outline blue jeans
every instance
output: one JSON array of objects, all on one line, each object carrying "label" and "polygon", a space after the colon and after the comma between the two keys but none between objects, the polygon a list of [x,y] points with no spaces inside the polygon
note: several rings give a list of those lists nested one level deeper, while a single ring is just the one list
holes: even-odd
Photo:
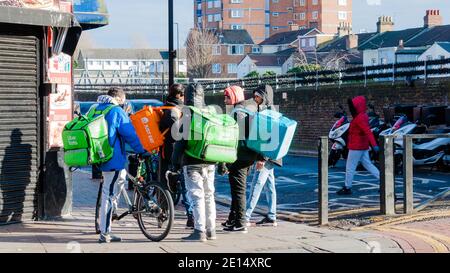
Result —
[{"label": "blue jeans", "polygon": [[275,185],[274,166],[272,162],[266,161],[264,167],[260,171],[256,171],[253,177],[252,186],[251,185],[250,195],[248,199],[246,214],[246,220],[249,221],[254,210],[258,202],[261,192],[266,185],[266,197],[268,205],[268,213],[267,217],[272,220],[276,220],[276,190]]},{"label": "blue jeans", "polygon": [[189,216],[189,215],[192,216],[193,215],[192,206],[187,194],[187,190],[184,176],[183,174],[181,175],[180,176],[181,191],[182,197],[182,203],[184,206],[186,211],[186,215]]}]

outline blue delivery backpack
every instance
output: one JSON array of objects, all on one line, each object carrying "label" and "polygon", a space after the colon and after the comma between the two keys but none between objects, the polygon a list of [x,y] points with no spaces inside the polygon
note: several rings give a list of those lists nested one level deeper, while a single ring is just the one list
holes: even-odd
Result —
[{"label": "blue delivery backpack", "polygon": [[264,110],[260,112],[251,112],[244,109],[235,109],[235,112],[240,111],[250,115],[249,135],[245,142],[246,146],[250,149],[262,155],[263,156],[273,160],[278,160],[284,157],[288,152],[292,142],[297,126],[297,122],[293,120],[289,119],[278,112],[273,110]]}]

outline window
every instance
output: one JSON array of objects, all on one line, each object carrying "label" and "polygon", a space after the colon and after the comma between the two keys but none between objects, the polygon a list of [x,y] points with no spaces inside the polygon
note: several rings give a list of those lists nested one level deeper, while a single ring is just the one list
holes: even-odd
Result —
[{"label": "window", "polygon": [[221,19],[221,14],[215,14],[214,17],[214,21],[217,22],[221,21],[222,17]]},{"label": "window", "polygon": [[289,12],[293,12],[293,8],[292,7],[288,7],[287,10]]},{"label": "window", "polygon": [[279,0],[272,0],[273,3],[279,3]]},{"label": "window", "polygon": [[319,16],[317,15],[319,15],[318,11],[313,11],[312,14],[312,19],[317,20]]},{"label": "window", "polygon": [[229,74],[236,74],[237,72],[237,64],[233,63],[229,64],[228,65],[227,70]]},{"label": "window", "polygon": [[318,0],[312,0],[312,5],[318,5]]},{"label": "window", "polygon": [[377,64],[377,60],[374,58],[372,58],[371,63],[372,61],[372,65],[376,65]]},{"label": "window", "polygon": [[294,19],[297,20],[305,20],[306,18],[306,13],[297,13],[295,14],[294,15]]},{"label": "window", "polygon": [[382,65],[387,64],[387,59],[385,58],[381,58],[380,61]]},{"label": "window", "polygon": [[234,30],[238,30],[243,29],[242,25],[238,25],[234,24],[235,25],[231,25],[230,28],[230,29]]},{"label": "window", "polygon": [[228,55],[243,55],[244,53],[244,46],[242,45],[229,45],[228,50]]},{"label": "window", "polygon": [[288,21],[288,25],[293,25],[294,24],[293,21]]},{"label": "window", "polygon": [[106,61],[106,65],[110,66],[111,64],[111,62],[110,61]]},{"label": "window", "polygon": [[218,0],[214,1],[214,8],[221,8],[221,1],[219,0],[220,1],[216,1]]},{"label": "window", "polygon": [[221,64],[219,63],[215,63],[217,64],[213,64],[212,69],[212,73],[217,74],[221,74]]},{"label": "window", "polygon": [[198,23],[202,23],[202,17],[198,17]]},{"label": "window", "polygon": [[302,39],[301,42],[301,46],[302,48],[306,47],[306,39]]},{"label": "window", "polygon": [[273,30],[278,30],[280,28],[278,27],[272,27]]},{"label": "window", "polygon": [[342,6],[346,6],[347,4],[347,0],[338,0],[338,5]]},{"label": "window", "polygon": [[440,60],[444,60],[445,58],[445,56],[444,55],[440,55],[439,58]]},{"label": "window", "polygon": [[304,0],[300,0],[300,6],[306,6],[306,1]]},{"label": "window", "polygon": [[239,4],[243,2],[243,0],[231,0],[231,3],[234,4]]},{"label": "window", "polygon": [[202,4],[198,4],[197,9],[201,11],[202,7]]},{"label": "window", "polygon": [[309,46],[311,47],[315,47],[316,46],[316,42],[315,38],[309,38]]},{"label": "window", "polygon": [[119,66],[120,64],[120,62],[119,61],[115,61],[114,64],[114,65]]},{"label": "window", "polygon": [[208,15],[208,22],[213,22],[214,16],[212,15]]},{"label": "window", "polygon": [[94,62],[93,61],[89,61],[88,63],[90,66],[94,65]]},{"label": "window", "polygon": [[428,61],[434,60],[433,59],[432,55],[427,55],[426,58],[427,62]]},{"label": "window", "polygon": [[213,51],[213,55],[221,55],[221,46],[219,45],[214,45],[212,49]]},{"label": "window", "polygon": [[234,18],[239,18],[243,17],[243,11],[238,9],[233,9],[235,10],[231,10],[231,17]]},{"label": "window", "polygon": [[340,11],[339,10],[338,15],[339,20],[347,20],[347,12],[345,11]]},{"label": "window", "polygon": [[252,53],[257,54],[261,53],[261,48],[257,46],[254,46],[252,49]]},{"label": "window", "polygon": [[215,4],[211,1],[208,1],[208,7],[207,5],[208,9],[209,9],[213,8],[213,4]]},{"label": "window", "polygon": [[279,15],[279,13],[278,12],[274,12],[272,15],[274,16],[272,17],[278,17]]}]

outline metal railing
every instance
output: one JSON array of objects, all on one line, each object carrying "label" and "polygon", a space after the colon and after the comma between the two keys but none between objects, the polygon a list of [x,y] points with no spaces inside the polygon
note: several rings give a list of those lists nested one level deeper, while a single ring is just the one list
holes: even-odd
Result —
[{"label": "metal railing", "polygon": [[[395,200],[395,182],[394,141],[396,137],[392,135],[381,136],[379,141],[380,149],[380,214],[389,216],[396,215]],[[431,201],[440,196],[448,193],[444,192],[439,194],[430,200],[424,202],[414,209],[413,162],[413,139],[427,139],[450,138],[450,134],[423,134],[421,135],[405,135],[403,138],[404,144],[403,161],[403,214],[409,214],[414,213],[418,208],[423,209]],[[318,182],[318,197],[319,203],[318,213],[319,225],[328,225],[328,162],[328,142],[329,140],[327,136],[319,138],[318,148],[319,154],[318,165],[319,169]]]},{"label": "metal railing", "polygon": [[[429,77],[440,77],[450,75],[450,59],[441,59],[443,60],[421,61],[371,66],[354,67],[343,70],[323,70],[299,73],[290,73],[282,75],[238,79],[208,80],[200,80],[206,91],[220,91],[231,85],[238,85],[250,89],[254,88],[262,84],[267,84],[272,85],[275,89],[288,88],[296,89],[306,86],[318,88],[319,86],[334,85],[340,86],[345,84],[354,83],[363,83],[365,87],[369,82],[392,82],[392,84],[400,80],[411,81],[417,79],[423,79],[425,83]],[[112,83],[115,85],[119,85],[130,91],[137,90],[137,92],[163,92],[167,90],[167,80],[151,84],[147,79],[141,83],[132,84],[124,83],[120,84]],[[80,92],[87,91],[104,90],[106,85],[112,84],[104,82],[101,84],[75,84],[75,90]],[[74,82],[79,82],[76,78]]]}]

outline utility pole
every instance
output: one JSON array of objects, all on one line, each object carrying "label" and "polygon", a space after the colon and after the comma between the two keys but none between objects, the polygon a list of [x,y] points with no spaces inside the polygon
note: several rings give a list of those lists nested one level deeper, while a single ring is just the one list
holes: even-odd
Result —
[{"label": "utility pole", "polygon": [[176,21],[176,23],[173,23],[176,25],[177,29],[177,43],[176,60],[176,74],[179,74],[180,73],[179,66],[180,58],[179,60],[180,56],[180,51],[179,34],[179,25]]},{"label": "utility pole", "polygon": [[174,29],[173,28],[174,24],[173,19],[173,0],[169,0],[168,2],[169,4],[168,8],[169,14],[168,13],[169,29],[169,79],[169,88],[174,82],[174,60],[176,56],[176,52],[174,50],[174,37],[173,33]]}]

